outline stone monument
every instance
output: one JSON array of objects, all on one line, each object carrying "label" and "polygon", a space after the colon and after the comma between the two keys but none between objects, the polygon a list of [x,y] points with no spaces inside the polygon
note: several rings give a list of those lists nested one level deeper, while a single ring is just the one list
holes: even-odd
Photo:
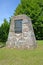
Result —
[{"label": "stone monument", "polygon": [[11,20],[10,28],[8,38],[6,44],[7,47],[12,48],[21,48],[23,49],[26,48],[24,49],[29,48],[27,49],[31,48],[35,48],[36,46],[36,41],[33,29],[31,19],[25,15],[16,15],[18,16],[13,16]]}]

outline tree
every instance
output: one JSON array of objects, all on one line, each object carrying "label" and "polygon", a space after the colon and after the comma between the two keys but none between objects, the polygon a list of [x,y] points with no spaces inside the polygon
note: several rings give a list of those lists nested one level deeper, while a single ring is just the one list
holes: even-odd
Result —
[{"label": "tree", "polygon": [[24,0],[26,1],[22,0],[21,1],[21,2],[16,9],[14,15],[23,14],[25,14],[30,17],[32,21],[35,34],[37,40],[38,39],[43,39],[43,0]]},{"label": "tree", "polygon": [[6,42],[8,36],[9,30],[9,26],[10,26],[7,20],[5,19],[4,18],[4,23],[1,25],[0,30],[0,41],[5,42]]}]

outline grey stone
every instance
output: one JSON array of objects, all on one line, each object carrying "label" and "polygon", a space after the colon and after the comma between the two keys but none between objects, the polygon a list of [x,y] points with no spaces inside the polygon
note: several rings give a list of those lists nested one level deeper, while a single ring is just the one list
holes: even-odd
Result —
[{"label": "grey stone", "polygon": [[[29,48],[27,49],[31,48],[35,48],[36,46],[36,41],[33,29],[31,19],[25,15],[19,15],[17,16],[13,16],[11,22],[9,33],[8,38],[6,44],[7,47],[14,48]],[[15,33],[15,20],[23,20],[22,21],[22,32],[20,33]],[[18,21],[18,22],[19,22],[20,21]]]}]

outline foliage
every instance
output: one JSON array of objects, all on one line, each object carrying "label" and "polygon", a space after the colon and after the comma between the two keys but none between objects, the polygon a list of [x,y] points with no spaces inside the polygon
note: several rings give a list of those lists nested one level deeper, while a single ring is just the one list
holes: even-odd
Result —
[{"label": "foliage", "polygon": [[4,48],[0,48],[0,65],[43,65],[43,41],[41,41],[39,40],[37,44],[37,48],[33,50],[19,50],[21,49],[17,50],[19,49],[14,49]]},{"label": "foliage", "polygon": [[22,0],[21,1],[21,2],[16,9],[14,15],[23,14],[25,14],[30,17],[32,21],[35,34],[37,40],[38,39],[43,39],[43,0],[24,0],[26,1]]},{"label": "foliage", "polygon": [[5,47],[6,43],[4,42],[0,42],[0,48],[1,48]]},{"label": "foliage", "polygon": [[9,24],[7,20],[5,19],[4,18],[4,22],[0,27],[0,41],[5,42],[6,42],[8,36],[9,28]]}]

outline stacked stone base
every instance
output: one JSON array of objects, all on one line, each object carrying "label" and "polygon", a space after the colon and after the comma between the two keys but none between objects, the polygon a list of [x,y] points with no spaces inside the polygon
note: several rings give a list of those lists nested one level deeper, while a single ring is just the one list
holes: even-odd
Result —
[{"label": "stacked stone base", "polygon": [[11,45],[7,44],[6,48],[10,48],[19,49],[35,49],[36,47],[36,45],[23,45],[25,46],[21,45],[19,46]]}]

